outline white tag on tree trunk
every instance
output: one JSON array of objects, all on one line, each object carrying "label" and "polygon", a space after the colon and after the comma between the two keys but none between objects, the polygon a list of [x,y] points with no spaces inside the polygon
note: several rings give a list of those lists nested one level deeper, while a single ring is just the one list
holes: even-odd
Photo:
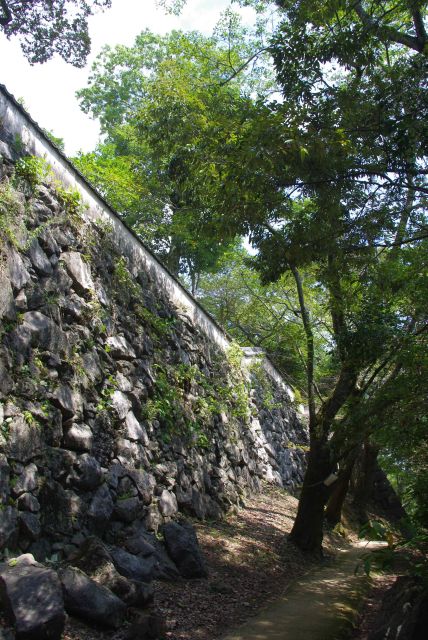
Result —
[{"label": "white tag on tree trunk", "polygon": [[327,486],[327,487],[332,485],[338,478],[338,477],[335,473],[331,473],[324,481],[324,485]]}]

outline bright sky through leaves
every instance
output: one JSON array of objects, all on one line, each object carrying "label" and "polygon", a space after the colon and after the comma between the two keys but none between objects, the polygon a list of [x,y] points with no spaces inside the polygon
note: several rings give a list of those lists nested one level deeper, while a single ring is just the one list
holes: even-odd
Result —
[{"label": "bright sky through leaves", "polygon": [[[92,41],[92,52],[87,66],[83,69],[77,69],[65,63],[58,57],[53,60],[41,65],[30,66],[22,54],[19,43],[16,39],[10,41],[0,32],[0,56],[1,64],[0,81],[17,98],[22,98],[27,109],[35,120],[43,127],[52,131],[55,135],[64,139],[67,155],[75,155],[78,150],[91,151],[97,142],[99,132],[97,124],[80,111],[75,95],[76,90],[85,86],[92,62],[102,46],[120,44],[131,45],[138,33],[147,28],[157,33],[165,34],[172,29],[198,30],[208,35],[216,23],[220,14],[229,4],[229,0],[189,0],[179,17],[166,15],[164,11],[156,6],[155,0],[113,0],[112,8],[89,19],[90,34]],[[245,19],[251,20],[251,11],[241,10]]]}]

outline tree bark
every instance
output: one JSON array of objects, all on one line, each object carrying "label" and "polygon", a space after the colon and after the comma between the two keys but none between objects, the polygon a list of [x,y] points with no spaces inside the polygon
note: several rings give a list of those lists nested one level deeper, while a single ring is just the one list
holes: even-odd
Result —
[{"label": "tree bark", "polygon": [[333,486],[327,505],[325,513],[326,520],[331,526],[335,526],[341,521],[344,502],[348,491],[353,470],[358,453],[355,451],[350,454],[344,468],[340,474],[338,479]]},{"label": "tree bark", "polygon": [[367,513],[367,507],[373,485],[373,475],[377,465],[377,459],[379,448],[368,441],[365,441],[363,450],[355,468],[356,472],[354,487],[354,495],[353,504],[357,511],[359,519],[362,523],[366,522],[368,518]]},{"label": "tree bark", "polygon": [[325,486],[324,481],[331,472],[330,451],[327,443],[314,440],[311,445],[306,473],[299,502],[298,512],[288,540],[306,553],[320,557],[322,556],[324,509],[330,490]]}]

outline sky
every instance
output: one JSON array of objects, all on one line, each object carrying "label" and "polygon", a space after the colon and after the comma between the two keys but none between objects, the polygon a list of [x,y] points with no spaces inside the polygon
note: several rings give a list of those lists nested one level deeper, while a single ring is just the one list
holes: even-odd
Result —
[{"label": "sky", "polygon": [[[22,54],[18,40],[14,38],[9,40],[0,32],[0,82],[18,99],[22,99],[26,109],[38,124],[64,140],[66,154],[73,157],[79,150],[86,151],[94,150],[99,134],[98,124],[80,110],[75,94],[77,90],[86,86],[92,62],[103,46],[107,44],[113,46],[117,44],[132,45],[136,36],[146,28],[162,35],[173,29],[197,30],[209,35],[222,12],[229,4],[229,0],[189,0],[179,16],[166,15],[164,11],[156,6],[155,0],[113,0],[111,8],[90,18],[89,29],[92,42],[92,51],[85,69],[76,69],[57,57],[46,63],[31,66]],[[251,21],[250,9],[241,9],[245,20]]]}]

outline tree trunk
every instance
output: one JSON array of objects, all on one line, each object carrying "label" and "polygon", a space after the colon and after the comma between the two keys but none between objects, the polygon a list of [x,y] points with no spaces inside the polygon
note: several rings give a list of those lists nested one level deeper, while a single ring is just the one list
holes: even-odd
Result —
[{"label": "tree trunk", "polygon": [[340,474],[338,479],[333,486],[331,495],[329,497],[325,513],[326,520],[331,526],[335,526],[341,521],[343,505],[349,488],[352,473],[355,463],[357,457],[357,453],[352,453],[348,459],[343,470]]},{"label": "tree trunk", "polygon": [[362,452],[360,458],[357,462],[356,469],[356,475],[354,487],[354,495],[353,504],[357,511],[358,516],[362,523],[366,522],[368,518],[367,513],[367,506],[373,485],[373,475],[377,465],[377,459],[379,447],[373,445],[368,441],[366,441]]},{"label": "tree trunk", "polygon": [[327,442],[314,441],[311,445],[307,468],[300,497],[297,515],[288,540],[305,552],[318,556],[322,556],[324,509],[330,490],[325,486],[324,481],[331,472],[330,452]]}]

